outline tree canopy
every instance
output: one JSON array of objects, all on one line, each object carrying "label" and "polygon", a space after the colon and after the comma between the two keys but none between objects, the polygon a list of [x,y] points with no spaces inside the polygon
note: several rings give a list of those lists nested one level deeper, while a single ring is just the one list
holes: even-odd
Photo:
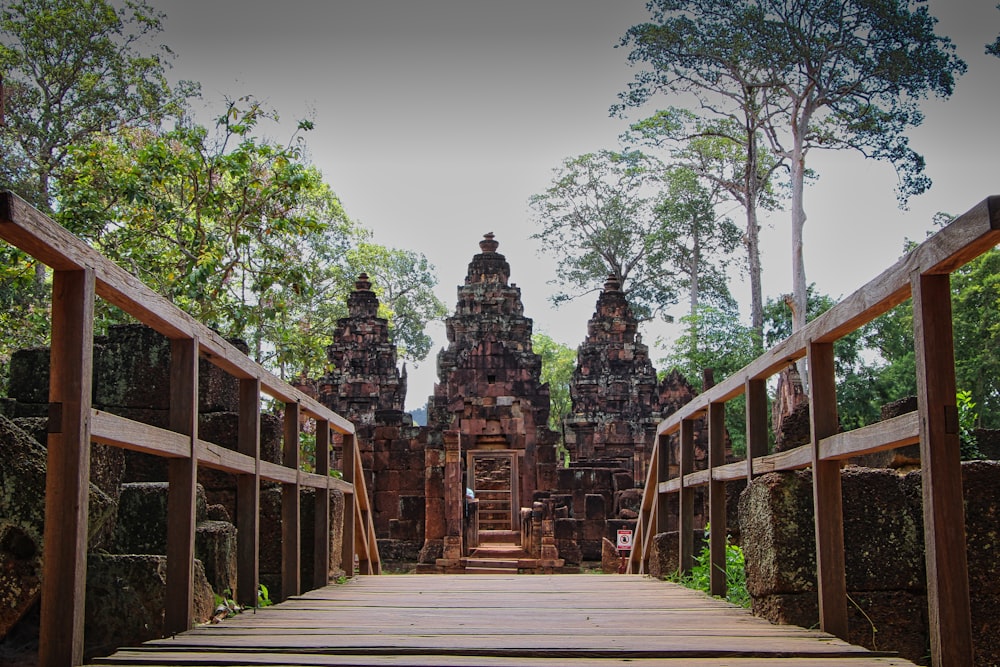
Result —
[{"label": "tree canopy", "polygon": [[556,170],[550,187],[543,193],[532,196],[529,202],[540,230],[531,236],[540,241],[542,250],[557,258],[558,282],[565,290],[553,298],[557,304],[601,287],[610,275],[616,277],[638,316],[648,318],[676,302],[676,294],[671,273],[651,260],[663,224],[658,209],[658,184],[664,174],[664,166],[657,160],[637,151],[621,152],[603,150],[566,159]]},{"label": "tree canopy", "polygon": [[0,166],[0,187],[14,190],[41,210],[52,211],[51,181],[58,178],[72,145],[85,141],[94,132],[111,132],[127,126],[155,127],[161,120],[178,112],[186,99],[197,91],[197,86],[185,81],[172,88],[164,74],[173,53],[166,47],[150,43],[161,30],[163,15],[141,0],[118,6],[106,0],[13,0],[0,6],[0,75],[3,81],[5,107],[0,132],[0,151],[5,156]]},{"label": "tree canopy", "polygon": [[670,90],[692,92],[706,111],[745,118],[750,137],[763,130],[776,153],[789,162],[791,183],[793,318],[796,330],[806,323],[806,277],[802,252],[802,233],[806,219],[803,197],[807,154],[811,148],[850,148],[876,159],[888,161],[898,170],[900,202],[929,188],[922,157],[910,148],[905,131],[923,121],[917,102],[930,94],[948,98],[966,64],[955,55],[952,41],[935,33],[935,20],[917,0],[684,0],[651,0],[652,22],[630,28],[622,43],[634,45],[631,60],[648,64],[652,69],[639,75],[624,99],[631,104],[642,103],[653,93]]},{"label": "tree canopy", "polygon": [[425,257],[372,244],[369,233],[351,220],[317,169],[304,160],[301,132],[310,129],[312,123],[300,122],[298,134],[285,145],[255,137],[259,123],[273,116],[252,99],[228,102],[213,131],[186,120],[167,133],[142,128],[101,135],[74,150],[58,190],[60,204],[59,221],[198,319],[230,336],[246,338],[257,361],[277,367],[283,376],[289,371],[319,370],[337,318],[346,315],[343,297],[362,270],[377,277],[376,285],[405,357],[422,359],[430,348],[423,326],[445,310],[431,290],[437,282]]}]

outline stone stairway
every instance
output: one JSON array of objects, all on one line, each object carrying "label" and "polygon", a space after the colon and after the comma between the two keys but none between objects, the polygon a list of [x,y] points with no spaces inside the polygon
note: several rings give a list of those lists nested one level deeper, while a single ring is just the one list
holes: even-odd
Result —
[{"label": "stone stairway", "polygon": [[532,569],[537,567],[537,559],[530,557],[519,544],[521,534],[511,530],[481,529],[479,535],[479,546],[473,550],[470,556],[462,559],[465,574],[515,574],[521,569]]},{"label": "stone stairway", "polygon": [[511,503],[509,490],[477,490],[476,495],[479,502],[479,524],[481,530],[494,531],[508,530],[511,526]]}]

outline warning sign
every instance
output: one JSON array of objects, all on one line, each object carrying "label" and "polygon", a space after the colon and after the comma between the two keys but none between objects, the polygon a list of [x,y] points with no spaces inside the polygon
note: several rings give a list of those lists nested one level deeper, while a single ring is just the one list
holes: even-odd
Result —
[{"label": "warning sign", "polygon": [[632,550],[632,543],[633,531],[629,529],[619,529],[617,532],[617,549],[622,550]]}]

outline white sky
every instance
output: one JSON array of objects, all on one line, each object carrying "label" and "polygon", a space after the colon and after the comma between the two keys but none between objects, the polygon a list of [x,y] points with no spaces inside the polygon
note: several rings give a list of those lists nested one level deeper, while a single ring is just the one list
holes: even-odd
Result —
[{"label": "white sky", "polygon": [[[222,98],[251,94],[282,113],[283,126],[268,129],[273,139],[286,140],[299,118],[312,117],[317,128],[306,135],[311,157],[340,198],[350,216],[375,232],[376,242],[424,253],[437,268],[438,295],[452,312],[468,264],[484,232],[495,232],[536,329],[575,348],[584,338],[596,297],[592,294],[557,310],[548,303],[555,259],[537,254],[527,200],[548,186],[553,170],[566,157],[616,146],[626,125],[674,102],[662,97],[624,120],[609,118],[608,109],[633,76],[624,50],[613,48],[627,28],[648,18],[644,0],[416,0],[298,1],[161,0],[152,2],[168,15],[162,40],[178,54],[171,75],[203,83],[203,123],[221,108]],[[935,212],[961,213],[1000,189],[998,181],[1000,60],[982,53],[1000,32],[1000,15],[995,0],[931,0],[930,11],[940,19],[938,33],[951,36],[969,67],[950,101],[925,103],[926,122],[910,133],[912,147],[925,156],[934,188],[913,200],[907,213],[896,208],[893,168],[847,153],[811,153],[809,164],[821,177],[806,193],[805,260],[808,280],[833,297],[845,296],[898,259],[904,239],[922,240]],[[791,291],[788,213],[771,215],[762,234],[765,298]],[[427,360],[411,370],[406,409],[421,407],[433,390],[437,350],[446,344],[443,323],[431,326],[437,344]],[[662,325],[645,331],[644,341],[675,334],[676,327]],[[746,286],[736,283],[733,290],[742,303],[748,302]]]}]

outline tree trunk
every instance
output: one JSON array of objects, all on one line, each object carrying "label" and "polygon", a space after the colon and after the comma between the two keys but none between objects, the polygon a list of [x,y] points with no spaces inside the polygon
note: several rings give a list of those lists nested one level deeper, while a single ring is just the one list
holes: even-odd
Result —
[{"label": "tree trunk", "polygon": [[793,299],[792,328],[794,333],[806,325],[807,301],[807,286],[803,252],[803,233],[806,216],[803,204],[805,165],[805,154],[803,145],[806,122],[804,118],[795,132],[791,163],[792,214],[791,227],[791,251]]},{"label": "tree trunk", "polygon": [[745,243],[747,255],[751,294],[751,316],[752,326],[758,338],[758,346],[762,348],[763,344],[763,323],[764,319],[761,275],[762,271],[759,244],[759,226],[757,218],[756,201],[756,192],[751,200],[749,196],[746,211],[747,221]]}]

